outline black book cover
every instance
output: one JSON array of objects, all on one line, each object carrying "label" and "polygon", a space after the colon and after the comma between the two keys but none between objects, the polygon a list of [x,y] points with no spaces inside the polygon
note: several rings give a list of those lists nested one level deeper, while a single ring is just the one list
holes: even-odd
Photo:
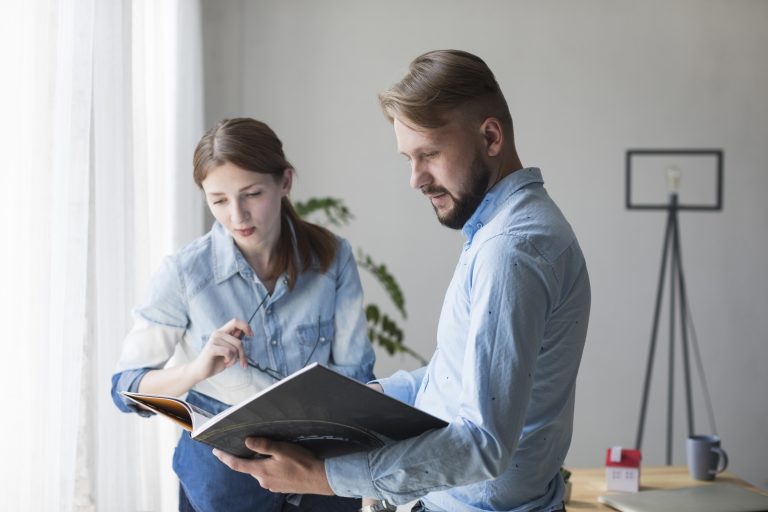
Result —
[{"label": "black book cover", "polygon": [[400,440],[418,435],[428,430],[447,426],[446,422],[377,391],[363,384],[315,363],[296,372],[250,398],[213,416],[177,398],[133,393],[122,393],[127,397],[153,411],[171,418],[190,432],[193,438],[239,457],[252,457],[256,455],[243,444],[246,437],[253,436],[298,443],[322,458],[367,450],[383,445],[387,439]]}]

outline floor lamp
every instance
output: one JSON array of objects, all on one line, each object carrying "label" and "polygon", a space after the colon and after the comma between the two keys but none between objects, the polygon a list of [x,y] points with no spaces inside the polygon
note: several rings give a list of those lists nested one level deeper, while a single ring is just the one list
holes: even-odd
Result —
[{"label": "floor lamp", "polygon": [[[667,267],[669,262],[669,333],[666,448],[666,465],[672,465],[675,368],[677,319],[680,323],[682,358],[688,436],[695,434],[691,386],[690,357],[691,345],[698,357],[698,349],[695,336],[689,336],[690,316],[680,248],[680,231],[677,214],[682,210],[701,210],[718,211],[722,209],[722,150],[628,150],[626,158],[626,208],[632,210],[666,210],[667,216],[651,334],[635,446],[639,451],[642,446],[647,407],[658,336],[659,324]],[[668,201],[664,204],[634,203],[632,196],[632,167],[637,158],[643,156],[664,157],[707,156],[714,157],[716,162],[715,193],[716,198],[714,204],[680,204],[679,191],[681,175],[679,168],[673,165],[667,168]],[[697,357],[698,367],[713,429],[715,431],[711,402],[706,386],[701,359]]]}]

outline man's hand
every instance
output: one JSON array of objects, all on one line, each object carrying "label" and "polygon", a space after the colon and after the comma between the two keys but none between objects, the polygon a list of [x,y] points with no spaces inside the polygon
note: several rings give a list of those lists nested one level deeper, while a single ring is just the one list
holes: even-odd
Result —
[{"label": "man's hand", "polygon": [[249,459],[239,458],[216,449],[212,451],[221,461],[235,471],[249,474],[255,478],[262,487],[272,492],[307,494],[330,495],[334,494],[328,482],[323,461],[317,458],[305,449],[295,444],[276,441],[260,438],[246,438],[246,447],[268,458]]}]

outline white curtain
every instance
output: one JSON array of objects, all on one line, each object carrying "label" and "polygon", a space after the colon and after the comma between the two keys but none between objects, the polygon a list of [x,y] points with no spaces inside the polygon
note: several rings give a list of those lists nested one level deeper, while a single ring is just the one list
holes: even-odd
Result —
[{"label": "white curtain", "polygon": [[0,376],[0,388],[4,395],[0,434],[6,448],[0,464],[0,501],[4,510],[37,511],[159,511],[175,509],[177,485],[169,463],[177,432],[173,426],[118,413],[109,396],[109,380],[130,322],[130,311],[162,257],[203,232],[203,205],[191,179],[191,152],[203,129],[200,22],[198,1],[58,0],[19,0],[0,3],[0,65],[4,71],[0,87],[0,149],[4,168],[0,173],[0,220],[2,228],[0,323],[4,364]]}]

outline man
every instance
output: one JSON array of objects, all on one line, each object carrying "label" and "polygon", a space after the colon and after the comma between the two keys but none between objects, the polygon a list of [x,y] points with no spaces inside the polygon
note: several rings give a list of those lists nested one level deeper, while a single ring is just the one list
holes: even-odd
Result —
[{"label": "man", "polygon": [[368,452],[319,461],[298,446],[260,439],[250,440],[249,447],[272,458],[248,461],[217,453],[231,468],[251,474],[272,491],[365,496],[401,504],[420,498],[413,511],[562,511],[564,484],[559,472],[571,440],[576,376],[586,336],[590,304],[589,280],[582,252],[568,223],[545,191],[539,169],[523,167],[515,149],[511,116],[494,75],[481,59],[464,51],[432,51],[415,59],[405,77],[378,98],[394,128],[399,150],[411,164],[411,185],[428,197],[442,225],[461,230],[467,239],[445,298],[437,333],[437,350],[428,366],[412,372],[401,371],[378,381],[379,390],[448,421],[450,426]]}]

